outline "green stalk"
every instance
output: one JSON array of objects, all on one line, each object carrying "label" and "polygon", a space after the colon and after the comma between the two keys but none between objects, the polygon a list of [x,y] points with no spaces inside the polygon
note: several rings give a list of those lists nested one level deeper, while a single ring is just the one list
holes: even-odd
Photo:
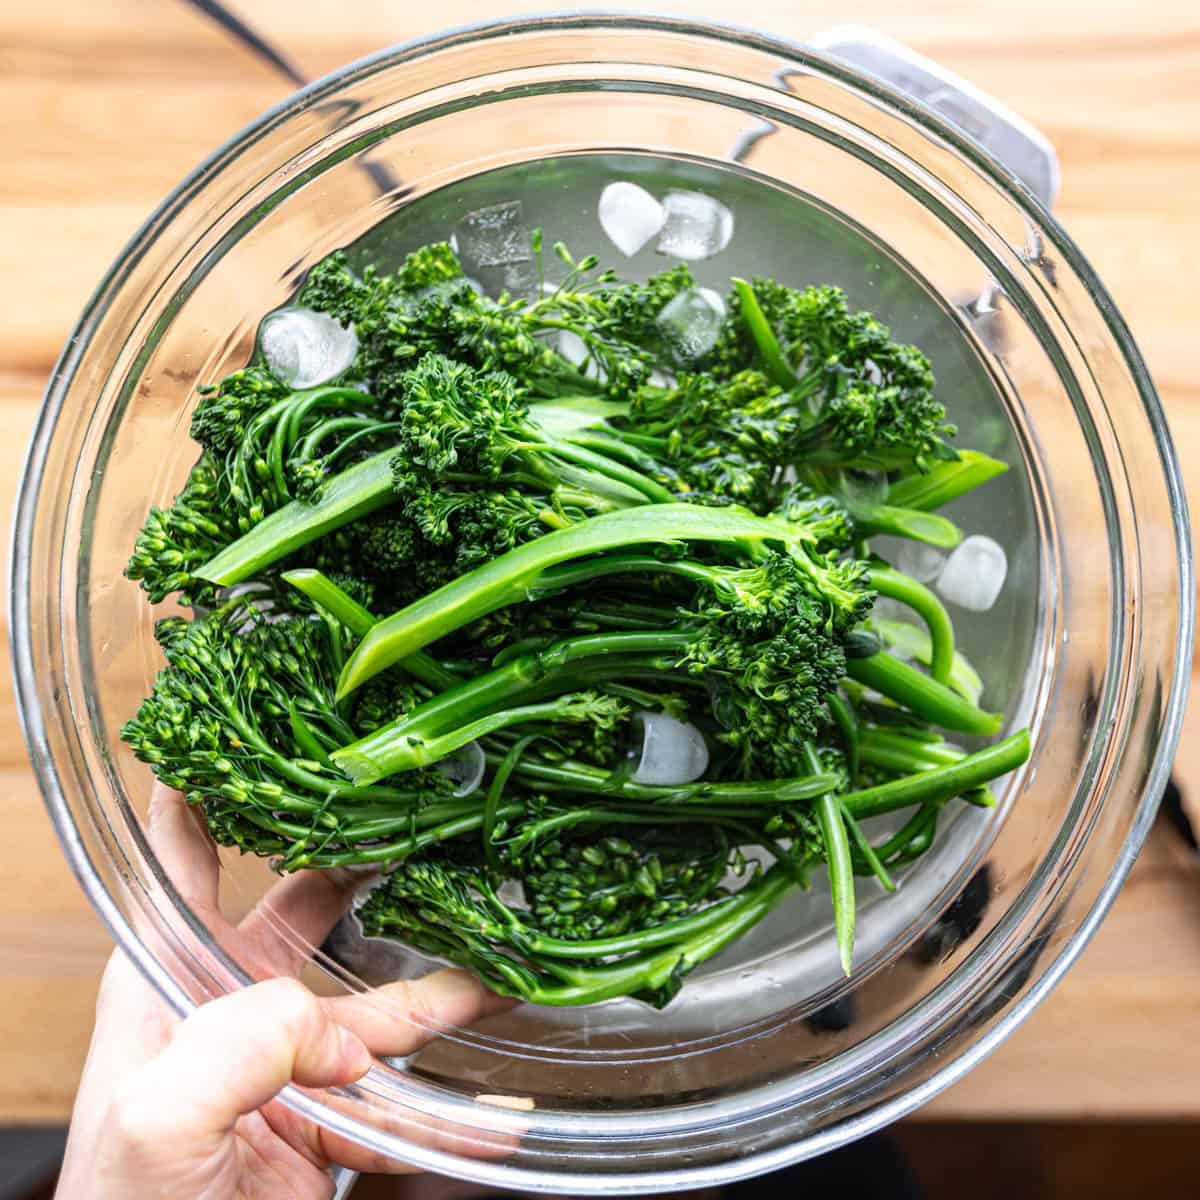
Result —
[{"label": "green stalk", "polygon": [[847,659],[845,672],[849,677],[901,705],[925,721],[955,731],[986,736],[998,733],[1003,721],[1003,715],[986,712],[964,700],[953,691],[908,664],[884,652],[867,658]]},{"label": "green stalk", "polygon": [[[925,628],[902,621],[894,621],[872,618],[871,624],[878,632],[889,650],[896,652],[899,657],[910,658],[928,667],[932,662],[932,641]],[[955,650],[947,681],[949,686],[970,703],[978,704],[983,691],[983,681],[971,664],[961,652]]]},{"label": "green stalk", "polygon": [[[832,897],[837,945],[842,969],[847,976],[851,975],[856,921],[856,904],[853,862],[843,806],[838,797],[830,793],[817,800],[815,814],[824,844]],[[812,746],[805,745],[805,755],[811,770],[819,769],[819,760]]]},{"label": "green stalk", "polygon": [[530,598],[538,599],[616,574],[658,573],[672,575],[709,587],[720,577],[720,571],[709,565],[686,560],[660,559],[650,554],[632,553],[617,553],[565,564],[548,570],[540,575],[534,588],[530,589]]},{"label": "green stalk", "polygon": [[888,491],[888,504],[928,511],[942,506],[1008,470],[1007,464],[973,450],[960,450],[956,461],[936,463],[923,473],[915,473],[892,484]]},{"label": "green stalk", "polygon": [[[942,742],[919,742],[901,733],[876,728],[864,731],[862,742],[863,760],[871,765],[900,774],[908,774],[958,762],[967,756],[967,752],[956,746]],[[995,798],[988,787],[984,786],[962,795],[964,799],[979,807],[995,807]]]},{"label": "green stalk", "polygon": [[297,707],[294,699],[288,702],[289,723],[297,745],[305,756],[325,766],[331,765],[328,752],[318,739]]},{"label": "green stalk", "polygon": [[937,816],[945,800],[927,801],[920,806],[904,826],[873,851],[882,862],[900,863],[908,860],[904,856],[909,847],[915,843],[919,844],[927,835],[931,827],[936,829]]},{"label": "green stalk", "polygon": [[430,804],[409,813],[398,812],[394,809],[389,812],[380,812],[374,805],[366,812],[351,810],[349,814],[354,820],[339,830],[339,836],[346,842],[376,840],[387,835],[402,832],[410,834],[479,812],[478,800],[473,797],[459,799],[449,799]]},{"label": "green stalk", "polygon": [[663,471],[663,464],[646,451],[625,441],[607,430],[594,429],[573,433],[566,440],[572,445],[582,447],[623,463],[651,478]]},{"label": "green stalk", "polygon": [[385,450],[332,477],[325,485],[315,503],[293,501],[268,516],[240,538],[226,547],[195,572],[197,577],[218,585],[227,586],[243,581],[310,542],[358,518],[386,506],[393,498],[390,461],[394,452]]},{"label": "green stalk", "polygon": [[1001,741],[969,755],[955,763],[937,767],[879,785],[843,794],[841,802],[852,816],[859,820],[932,801],[949,799],[987,783],[1017,768],[1028,759],[1030,751],[1029,730],[1022,730]]},{"label": "green stalk", "polygon": [[623,484],[642,494],[649,501],[655,503],[667,503],[676,499],[674,493],[641,472],[603,453],[599,453],[580,444],[576,440],[566,441],[547,439],[547,450],[566,461],[582,466]]},{"label": "green stalk", "polygon": [[485,855],[490,867],[499,874],[501,867],[500,857],[493,840],[501,801],[509,779],[529,745],[538,738],[536,733],[519,738],[506,754],[497,769],[486,796],[484,818],[482,828],[482,838]]},{"label": "green stalk", "polygon": [[815,811],[826,853],[833,904],[837,944],[842,968],[846,976],[851,973],[855,931],[855,899],[853,866],[848,836],[840,804],[835,796],[827,795],[817,802]]},{"label": "green stalk", "polygon": [[590,959],[630,953],[672,944],[704,931],[725,919],[739,900],[740,893],[718,901],[697,913],[665,922],[652,928],[632,933],[588,940],[572,941],[532,932],[520,934],[520,945],[524,952],[555,958],[573,958]]},{"label": "green stalk", "polygon": [[952,522],[936,513],[927,513],[915,508],[904,508],[889,504],[864,502],[842,495],[842,499],[860,531],[867,536],[890,535],[920,542],[944,549],[953,549],[962,539],[962,531]]},{"label": "green stalk", "polygon": [[640,992],[653,992],[667,985],[677,973],[685,973],[714,955],[766,916],[786,895],[796,883],[785,873],[772,867],[759,883],[742,891],[718,920],[694,932],[684,941],[657,954],[645,955],[604,967],[563,969],[554,972],[567,980],[559,986],[536,985],[521,992],[525,999],[538,1004],[561,1006],[588,1004],[615,997]]},{"label": "green stalk", "polygon": [[955,649],[953,626],[947,611],[933,592],[907,575],[886,566],[872,566],[869,573],[870,583],[879,594],[903,603],[915,611],[927,625],[931,641],[931,673],[938,682],[948,685],[953,668]]},{"label": "green stalk", "polygon": [[629,402],[610,400],[597,395],[562,396],[554,400],[538,401],[529,405],[528,416],[541,429],[554,438],[568,437],[576,432],[618,417],[628,416]]},{"label": "green stalk", "polygon": [[679,825],[682,820],[698,824],[709,824],[729,828],[745,838],[745,844],[760,844],[781,859],[786,857],[785,852],[760,834],[740,823],[746,814],[737,810],[703,809],[688,809],[685,817],[682,810],[665,805],[632,809],[619,809],[604,805],[596,807],[578,807],[526,824],[518,835],[508,842],[511,856],[517,859],[530,844],[541,838],[582,825],[597,824],[607,826],[619,824],[656,826],[661,825]]},{"label": "green stalk", "polygon": [[690,805],[793,804],[813,799],[835,788],[840,780],[836,774],[823,772],[815,775],[784,779],[747,782],[700,782],[676,786],[638,784],[604,769],[568,760],[558,764],[525,759],[516,770],[521,777],[544,786],[647,802],[651,804]]},{"label": "green stalk", "polygon": [[[386,863],[402,859],[430,845],[449,840],[480,828],[484,819],[484,809],[477,804],[473,811],[413,835],[390,842],[301,856],[292,863],[295,868],[306,867],[327,868],[370,863]],[[496,815],[498,821],[521,815],[526,810],[523,804],[513,803],[501,806]]]},{"label": "green stalk", "polygon": [[[284,572],[282,578],[361,638],[377,623],[378,618],[320,571],[306,568]],[[460,682],[459,677],[439,664],[429,655],[420,651],[403,660],[399,665],[417,680],[440,691],[454,686]]]},{"label": "green stalk", "polygon": [[852,781],[857,776],[861,760],[859,724],[851,706],[839,693],[833,692],[826,699],[826,706],[842,739],[846,754],[849,773]]},{"label": "green stalk", "polygon": [[732,283],[739,300],[740,317],[755,344],[772,379],[783,388],[791,388],[796,386],[798,379],[784,355],[777,338],[762,310],[751,284],[745,279],[734,277]]},{"label": "green stalk", "polygon": [[336,694],[340,700],[376,674],[432,642],[500,608],[524,600],[535,589],[542,572],[572,559],[630,545],[678,541],[787,541],[786,526],[733,508],[712,508],[683,504],[660,504],[595,516],[516,548],[449,583],[373,626],[344,666]]},{"label": "green stalk", "polygon": [[943,742],[919,742],[900,733],[894,733],[880,729],[865,730],[862,740],[862,752],[864,761],[872,765],[900,773],[909,773],[929,767],[952,764],[961,760],[968,754],[964,750]]},{"label": "green stalk", "polygon": [[896,889],[896,885],[855,818],[842,805],[842,818],[850,837],[854,849],[860,854],[868,868],[886,890],[893,893]]},{"label": "green stalk", "polygon": [[557,700],[502,709],[460,726],[446,733],[426,738],[410,733],[394,736],[384,750],[375,745],[367,756],[357,749],[358,743],[336,750],[332,756],[334,763],[348,774],[355,783],[370,783],[394,774],[431,765],[466,745],[504,728],[534,722],[570,721],[576,719],[571,706],[579,700],[577,696],[569,694]]},{"label": "green stalk", "polygon": [[689,644],[688,634],[658,630],[579,635],[559,642],[543,650],[523,654],[471,679],[460,681],[393,722],[348,747],[368,761],[388,753],[394,744],[414,739],[423,741],[449,732],[461,724],[487,716],[491,712],[590,684],[597,670],[601,678],[626,666],[654,664],[656,655],[678,656]]}]

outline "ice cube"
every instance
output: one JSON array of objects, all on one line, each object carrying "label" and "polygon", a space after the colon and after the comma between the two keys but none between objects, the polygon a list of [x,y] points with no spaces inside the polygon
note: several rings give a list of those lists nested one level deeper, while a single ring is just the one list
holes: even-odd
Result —
[{"label": "ice cube", "polygon": [[554,340],[555,349],[572,365],[581,368],[585,378],[600,380],[606,379],[604,371],[591,355],[585,342],[578,334],[570,330],[563,330],[558,332]]},{"label": "ice cube", "polygon": [[946,563],[946,555],[936,547],[915,541],[904,540],[897,553],[896,564],[899,570],[921,583],[926,583],[937,579]]},{"label": "ice cube", "polygon": [[671,190],[664,199],[665,217],[657,245],[659,253],[691,261],[707,259],[722,251],[730,243],[734,226],[733,214],[725,205],[703,193],[683,190]]},{"label": "ice cube", "polygon": [[607,185],[602,191],[598,204],[597,214],[600,225],[613,244],[627,257],[633,256],[662,229],[666,215],[665,209],[652,194],[638,185],[627,181],[617,181]]},{"label": "ice cube", "polygon": [[533,257],[531,234],[524,223],[521,201],[511,201],[483,208],[467,214],[460,221],[455,231],[455,237],[459,259],[467,273],[478,274],[481,268],[499,267],[532,261]]},{"label": "ice cube", "polygon": [[681,292],[664,306],[656,320],[675,359],[683,364],[704,356],[716,344],[725,314],[725,303],[719,294],[707,288],[694,288]]},{"label": "ice cube", "polygon": [[540,286],[538,267],[536,261],[530,260],[494,266],[484,266],[477,268],[482,294],[497,298],[505,294],[509,299],[532,300],[538,297]]},{"label": "ice cube", "polygon": [[993,539],[984,535],[973,535],[966,538],[949,556],[936,582],[937,590],[948,600],[969,611],[984,612],[993,606],[1004,584],[1007,572],[1007,559],[1004,549]]},{"label": "ice cube", "polygon": [[701,778],[709,765],[709,753],[704,737],[696,727],[664,713],[642,711],[636,714],[641,725],[643,738],[638,764],[631,778],[633,783],[669,786],[683,785]]},{"label": "ice cube", "polygon": [[342,326],[328,314],[301,308],[287,308],[268,315],[260,327],[260,348],[269,368],[282,382],[295,389],[307,389],[324,383],[340,375],[352,365],[358,349],[358,341],[355,331]]}]

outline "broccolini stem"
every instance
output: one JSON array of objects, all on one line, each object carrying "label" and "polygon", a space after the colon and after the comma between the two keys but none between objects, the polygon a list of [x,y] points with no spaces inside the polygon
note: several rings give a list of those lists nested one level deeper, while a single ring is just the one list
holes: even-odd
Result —
[{"label": "broccolini stem", "polygon": [[857,777],[861,759],[859,725],[851,705],[836,691],[826,697],[826,705],[842,739],[846,754],[848,770],[852,781]]},{"label": "broccolini stem", "polygon": [[912,509],[929,510],[936,509],[1008,470],[1008,465],[976,451],[960,449],[957,461],[938,462],[922,473],[914,473],[892,484],[888,491],[888,503]]},{"label": "broccolini stem", "polygon": [[584,718],[573,715],[580,698],[572,693],[552,701],[506,708],[483,716],[443,734],[427,737],[410,731],[397,732],[387,741],[371,734],[369,752],[365,754],[357,748],[362,742],[333,751],[332,760],[355,781],[369,783],[396,773],[420,768],[439,761],[466,745],[504,728],[535,722],[569,721]]},{"label": "broccolini stem", "polygon": [[370,399],[353,389],[337,388],[323,388],[315,391],[294,394],[283,417],[276,423],[268,448],[267,461],[279,497],[291,496],[285,471],[285,458],[293,447],[303,420],[312,410],[330,408],[344,410],[352,406],[358,408]]},{"label": "broccolini stem", "polygon": [[[364,636],[379,619],[320,571],[307,568],[284,572],[282,578],[327,612],[357,636]],[[440,691],[460,683],[459,677],[439,664],[429,654],[419,651],[398,664],[420,682]]]},{"label": "broccolini stem", "polygon": [[937,816],[945,800],[928,801],[919,807],[910,819],[896,833],[874,850],[877,856],[882,862],[901,863],[916,855],[905,855],[906,850],[915,843],[921,845],[931,826],[935,827]]},{"label": "broccolini stem", "polygon": [[[781,869],[785,864],[779,864],[768,871],[754,892],[754,884],[748,889],[751,893],[743,909],[731,909],[725,919],[704,932],[686,947],[682,962],[684,970],[690,970],[728,945],[774,909],[792,887],[796,886],[796,877]],[[744,893],[738,893],[739,900]]]},{"label": "broccolini stem", "polygon": [[869,536],[890,535],[929,544],[942,549],[953,549],[962,539],[962,532],[954,523],[936,513],[928,513],[916,508],[904,508],[889,504],[867,502],[838,493],[861,532]]},{"label": "broccolini stem", "polygon": [[850,814],[859,820],[935,800],[949,799],[987,783],[1017,768],[1028,759],[1030,751],[1029,730],[1022,730],[999,742],[973,753],[954,763],[922,771],[906,777],[864,789],[843,794],[841,800]]},{"label": "broccolini stem", "polygon": [[577,807],[524,825],[519,834],[508,842],[510,854],[515,859],[520,857],[528,846],[540,839],[582,825],[598,825],[609,826],[615,823],[630,825],[676,825],[682,820],[698,824],[710,824],[725,828],[739,835],[745,845],[758,844],[794,870],[785,850],[760,831],[752,830],[739,822],[747,814],[736,809],[700,808],[679,809],[664,805],[623,809],[603,805],[594,807]]},{"label": "broccolini stem", "polygon": [[854,872],[846,826],[841,808],[836,797],[831,794],[821,798],[816,805],[816,815],[825,848],[833,905],[835,930],[840,962],[845,975],[851,975],[856,922]]},{"label": "broccolini stem", "polygon": [[293,698],[288,704],[289,723],[297,745],[303,754],[324,766],[330,766],[328,750],[322,744],[299,710]]},{"label": "broccolini stem", "polygon": [[638,992],[654,992],[667,985],[676,974],[685,973],[721,950],[768,914],[795,885],[795,879],[775,865],[755,882],[742,889],[720,913],[720,917],[685,934],[684,939],[657,953],[643,955],[631,960],[622,960],[610,966],[568,968],[552,960],[538,964],[565,981],[558,985],[548,985],[520,977],[515,971],[510,975],[511,993],[533,1003],[557,1006],[583,1005]]},{"label": "broccolini stem", "polygon": [[339,830],[339,835],[345,842],[356,842],[376,839],[401,832],[412,834],[479,811],[478,798],[472,797],[439,801],[407,812],[381,810],[375,806],[361,814],[357,809],[339,810],[350,821]]},{"label": "broccolini stem", "polygon": [[[856,919],[856,902],[853,863],[843,806],[838,797],[830,792],[819,799],[815,807],[815,813],[824,846],[831,889],[836,936],[840,960],[845,975],[850,976],[852,967]],[[805,756],[811,770],[819,770],[819,760],[811,744],[805,744]]]},{"label": "broccolini stem", "polygon": [[[938,741],[917,742],[912,737],[875,728],[864,731],[862,738],[862,758],[868,763],[899,774],[908,774],[958,762],[967,756],[967,752],[956,746]],[[979,807],[993,807],[996,799],[987,786],[963,794],[963,799]]]},{"label": "broccolini stem", "polygon": [[842,819],[849,835],[853,851],[859,854],[867,868],[887,891],[892,892],[896,890],[896,885],[857,821],[842,807]]},{"label": "broccolini stem", "polygon": [[769,374],[775,383],[785,388],[793,388],[798,382],[798,378],[787,361],[776,337],[760,306],[751,284],[743,278],[734,277],[731,282],[738,297],[740,314],[744,325],[758,349]]},{"label": "broccolini stem", "polygon": [[955,646],[953,625],[945,608],[933,592],[907,575],[886,566],[872,566],[869,575],[871,584],[880,594],[903,603],[918,613],[926,624],[931,640],[931,675],[940,683],[949,684],[954,664]]},{"label": "broccolini stem", "polygon": [[373,626],[344,666],[337,693],[340,699],[395,662],[491,612],[526,598],[536,587],[541,573],[572,559],[626,546],[683,540],[706,541],[788,541],[786,525],[733,508],[715,508],[683,504],[657,504],[595,516],[515,548],[447,584]]},{"label": "broccolini stem", "polygon": [[721,899],[697,913],[667,921],[651,928],[632,933],[588,940],[572,941],[535,933],[522,934],[520,940],[522,948],[529,953],[555,958],[579,958],[588,959],[634,952],[674,943],[705,930],[724,919],[738,902],[739,894]]},{"label": "broccolini stem", "polygon": [[501,860],[494,841],[497,817],[504,791],[512,774],[529,745],[537,739],[537,733],[521,736],[507,752],[497,768],[486,797],[484,818],[482,828],[482,839],[486,858],[490,867],[499,874],[501,868]]},{"label": "broccolini stem", "polygon": [[595,672],[603,679],[629,665],[655,664],[663,654],[668,664],[689,645],[689,635],[672,631],[635,632],[586,635],[560,642],[543,651],[522,655],[473,679],[457,683],[398,719],[332,754],[334,762],[359,780],[378,779],[419,764],[409,760],[423,747],[441,743],[437,740],[467,728],[477,730],[458,744],[462,745],[512,722],[503,720],[487,730],[478,724],[495,714],[514,711],[517,705],[589,684]]},{"label": "broccolini stem", "polygon": [[[907,622],[884,620],[873,618],[870,625],[880,636],[888,649],[905,658],[909,658],[926,666],[932,663],[932,642],[925,628]],[[983,682],[971,664],[960,651],[956,649],[947,683],[966,700],[977,704],[983,691]]]},{"label": "broccolini stem", "polygon": [[[652,479],[663,472],[664,464],[642,449],[618,436],[613,431],[590,429],[571,434],[566,440],[572,445],[584,448],[624,463]],[[668,491],[668,497],[676,498]]]},{"label": "broccolini stem", "polygon": [[548,439],[547,449],[556,456],[599,473],[633,488],[642,493],[649,502],[666,503],[677,499],[672,492],[649,477],[608,455],[596,452],[575,442]]},{"label": "broccolini stem", "polygon": [[925,721],[959,732],[990,736],[998,732],[1003,722],[1003,715],[988,713],[964,700],[955,692],[906,663],[886,653],[881,653],[865,658],[846,659],[846,675],[900,704]]},{"label": "broccolini stem", "polygon": [[913,829],[907,841],[901,844],[890,857],[889,861],[894,865],[902,864],[916,859],[928,851],[932,845],[936,834],[938,820],[943,806],[941,802],[931,802],[921,807],[913,824]]},{"label": "broccolini stem", "polygon": [[637,784],[616,774],[594,766],[569,760],[557,763],[526,759],[516,768],[519,775],[537,783],[567,790],[620,797],[627,800],[676,805],[790,804],[810,800],[836,788],[840,778],[837,774],[822,772],[814,775],[783,779],[747,782],[701,782],[677,786]]},{"label": "broccolini stem", "polygon": [[872,765],[896,772],[911,772],[934,766],[951,764],[963,760],[967,751],[943,742],[917,742],[904,734],[894,733],[879,729],[870,729],[865,732],[862,739],[862,753],[864,761]]},{"label": "broccolini stem", "polygon": [[607,555],[577,563],[569,563],[544,572],[539,577],[535,588],[531,589],[531,597],[537,598],[582,585],[610,575],[642,572],[672,574],[708,586],[720,579],[720,572],[712,566],[687,560],[661,559],[649,554],[623,553]]},{"label": "broccolini stem", "polygon": [[661,655],[678,655],[690,644],[688,635],[669,630],[656,630],[582,635],[560,641],[544,649],[520,655],[470,680],[456,681],[455,686],[425,702],[396,722],[371,735],[371,739],[383,734],[390,738],[393,729],[426,737],[444,733],[466,720],[473,720],[499,708],[545,696],[592,681],[582,664],[590,660],[619,669],[631,664],[656,665]]},{"label": "broccolini stem", "polygon": [[[386,863],[402,859],[430,845],[451,839],[480,828],[484,819],[484,809],[477,804],[473,811],[415,834],[392,842],[302,855],[289,864],[296,869],[303,867],[327,868],[370,863]],[[525,807],[517,802],[500,807],[496,815],[499,821],[522,815]]]},{"label": "broccolini stem", "polygon": [[214,584],[226,586],[245,580],[287,555],[349,522],[386,506],[393,498],[391,462],[393,451],[383,451],[332,477],[325,485],[315,503],[293,501],[267,516],[244,535],[223,549],[195,572],[196,576]]}]

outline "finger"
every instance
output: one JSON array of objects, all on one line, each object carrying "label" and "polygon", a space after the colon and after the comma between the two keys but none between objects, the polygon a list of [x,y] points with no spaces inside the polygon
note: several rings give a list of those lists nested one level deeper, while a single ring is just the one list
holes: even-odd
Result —
[{"label": "finger", "polygon": [[201,817],[184,799],[180,793],[156,782],[152,790],[147,823],[147,837],[161,866],[184,901],[198,914],[216,913],[218,907],[219,865],[216,848],[203,826]]},{"label": "finger", "polygon": [[[261,1109],[238,1120],[236,1132],[238,1140],[248,1146],[266,1171],[271,1184],[280,1190],[269,1194],[287,1197],[313,1197],[331,1194],[327,1165],[315,1159],[304,1140],[294,1143],[279,1135]],[[252,1195],[261,1194],[252,1188]]]},{"label": "finger", "polygon": [[288,1082],[322,1088],[348,1083],[366,1073],[372,1059],[359,1037],[338,1025],[318,1000],[296,981],[277,979],[237,991],[201,1007],[182,1023],[164,1052],[126,1080],[115,1103],[118,1130],[138,1147],[215,1144],[229,1134],[239,1117],[269,1102]]},{"label": "finger", "polygon": [[518,1001],[492,993],[474,976],[463,970],[447,967],[415,981],[395,981],[374,990],[327,999],[325,1003],[332,1017],[340,1024],[356,1033],[374,1054],[380,1057],[406,1055],[448,1030],[468,1025],[487,1016],[510,1010]]},{"label": "finger", "polygon": [[[507,1158],[519,1149],[521,1139],[532,1123],[527,1111],[521,1112],[480,1105],[479,1124],[472,1126],[396,1105],[381,1110],[377,1101],[352,1095],[325,1093],[316,1098],[348,1118],[370,1126],[408,1146],[427,1148],[460,1157],[479,1159]],[[336,1164],[368,1174],[410,1174],[420,1169],[401,1159],[367,1147],[312,1122],[277,1102],[264,1107],[263,1114],[284,1141],[301,1151],[317,1166]]]},{"label": "finger", "polygon": [[286,878],[272,886],[243,920],[239,928],[244,943],[251,951],[258,965],[279,974],[295,974],[300,970],[349,906],[356,881],[352,878],[331,875],[320,871],[307,871]]}]

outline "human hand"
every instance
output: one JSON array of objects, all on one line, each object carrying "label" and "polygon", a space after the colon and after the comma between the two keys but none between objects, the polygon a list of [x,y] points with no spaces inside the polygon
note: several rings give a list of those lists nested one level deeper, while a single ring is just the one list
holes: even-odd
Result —
[{"label": "human hand", "polygon": [[[281,880],[237,927],[225,921],[218,907],[218,859],[201,821],[177,793],[155,787],[147,837],[181,896],[241,965],[264,981],[204,1005],[181,1023],[120,950],[113,954],[101,982],[96,1024],[73,1115],[57,1200],[311,1200],[326,1200],[334,1192],[328,1168],[335,1163],[364,1171],[401,1173],[411,1169],[319,1128],[276,1101],[276,1094],[289,1082],[318,1089],[349,1083],[367,1071],[373,1055],[407,1055],[446,1026],[466,1024],[512,1003],[489,993],[467,972],[443,969],[416,982],[388,984],[385,1005],[356,995],[320,1000],[295,979],[306,958],[298,946],[319,944],[346,908],[352,885],[326,873],[307,872]],[[285,926],[296,936],[281,939]]]}]

